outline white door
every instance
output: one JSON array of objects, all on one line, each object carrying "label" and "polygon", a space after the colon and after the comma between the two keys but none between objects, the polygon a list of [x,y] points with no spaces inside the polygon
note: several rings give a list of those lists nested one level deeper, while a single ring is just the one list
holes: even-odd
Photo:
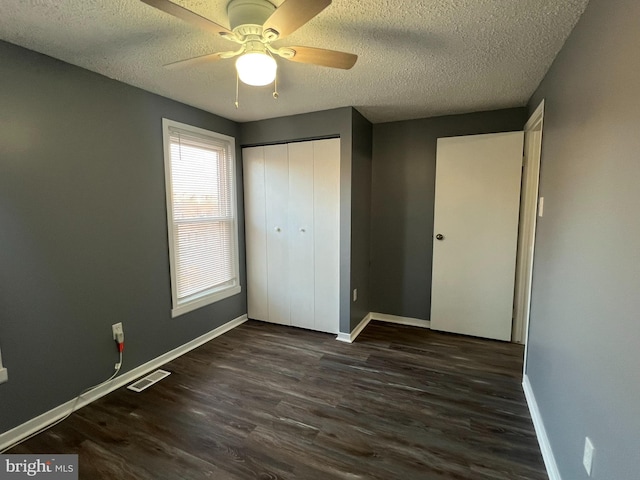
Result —
[{"label": "white door", "polygon": [[313,142],[300,142],[288,144],[289,175],[289,271],[291,318],[291,325],[309,329],[315,329],[314,312],[314,239],[313,218],[314,174]]},{"label": "white door", "polygon": [[511,339],[515,266],[518,225],[521,173],[523,152],[523,132],[502,133],[438,139],[437,148],[431,314],[431,328],[438,330],[507,341]]},{"label": "white door", "polygon": [[269,321],[268,300],[267,242],[266,216],[265,201],[266,197],[265,182],[265,170],[264,147],[243,148],[243,166],[245,209],[245,220],[246,238],[251,240],[246,242],[247,293],[248,313],[249,318],[265,321]]},{"label": "white door", "polygon": [[290,325],[290,286],[287,280],[289,272],[289,244],[288,240],[289,230],[288,212],[289,204],[289,171],[287,145],[274,145],[264,147],[265,171],[266,246],[267,276],[267,297],[269,321],[275,323]]},{"label": "white door", "polygon": [[316,242],[314,250],[315,276],[314,284],[315,292],[315,329],[323,332],[338,333],[339,329],[340,241],[340,139],[336,139],[313,141],[314,155],[314,180],[313,223]]}]

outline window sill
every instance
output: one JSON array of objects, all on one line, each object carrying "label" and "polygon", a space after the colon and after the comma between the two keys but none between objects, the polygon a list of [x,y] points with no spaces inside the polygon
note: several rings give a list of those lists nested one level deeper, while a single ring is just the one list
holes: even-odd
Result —
[{"label": "window sill", "polygon": [[205,306],[212,304],[221,300],[238,294],[242,291],[241,286],[233,286],[225,289],[182,304],[172,309],[171,312],[172,318],[174,318]]}]

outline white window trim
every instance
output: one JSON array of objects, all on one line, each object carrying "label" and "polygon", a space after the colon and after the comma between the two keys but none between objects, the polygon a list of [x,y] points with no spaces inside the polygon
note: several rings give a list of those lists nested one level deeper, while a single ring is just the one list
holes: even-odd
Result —
[{"label": "white window trim", "polygon": [[8,379],[8,372],[7,368],[3,367],[2,360],[2,356],[0,351],[0,384],[5,383]]},{"label": "white window trim", "polygon": [[[238,294],[242,291],[240,283],[239,272],[238,216],[237,181],[235,138],[186,124],[164,118],[162,119],[163,133],[165,184],[167,217],[167,230],[169,246],[172,304],[171,314],[173,318],[221,300]],[[178,305],[177,292],[177,269],[175,263],[175,241],[173,231],[173,209],[170,146],[170,138],[169,131],[171,127],[188,131],[199,135],[211,137],[217,140],[222,140],[230,143],[230,150],[232,174],[233,181],[231,186],[233,227],[233,247],[235,251],[234,260],[235,284],[220,287],[216,289],[203,292],[198,296],[187,302]]]}]

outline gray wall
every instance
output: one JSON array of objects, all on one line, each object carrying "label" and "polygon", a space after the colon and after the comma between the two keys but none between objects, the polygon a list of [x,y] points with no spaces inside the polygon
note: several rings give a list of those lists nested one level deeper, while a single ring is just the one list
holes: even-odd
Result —
[{"label": "gray wall", "polygon": [[351,289],[358,288],[358,297],[355,303],[351,297],[350,330],[354,329],[371,310],[370,305],[370,287],[371,203],[372,155],[372,124],[354,109],[353,114],[352,167],[352,193],[351,210],[352,214],[351,263]]},{"label": "gray wall", "polygon": [[351,262],[351,211],[352,177],[352,107],[345,107],[337,109],[245,123],[240,126],[240,136],[242,146],[261,145],[340,136],[341,141],[340,234],[340,332],[351,332],[350,308]]},{"label": "gray wall", "polygon": [[[72,398],[81,390],[110,376],[117,357],[110,324],[123,321],[126,339],[124,371],[129,370],[246,312],[246,296],[241,294],[171,320],[170,287],[164,181],[161,117],[168,118],[238,137],[237,124],[27,50],[0,41],[0,217],[0,343],[4,363],[9,371],[9,382],[0,386],[0,432],[6,431]],[[241,215],[240,252],[244,251],[243,219]],[[242,285],[245,270],[243,253],[241,257]],[[242,199],[242,180],[237,184]]]},{"label": "gray wall", "polygon": [[541,182],[541,195],[545,197],[544,217],[538,220],[528,350],[527,371],[563,480],[589,479],[581,463],[585,436],[592,438],[596,450],[592,478],[614,480],[640,479],[640,214],[640,39],[640,3],[636,0],[591,0],[584,14],[530,103],[530,110],[545,98]]},{"label": "gray wall", "polygon": [[434,193],[435,185],[436,144],[438,137],[445,137],[521,130],[526,120],[526,108],[511,109],[379,124],[373,126],[372,218],[371,241],[371,311],[420,319],[429,320],[431,305],[430,299],[431,285]]}]

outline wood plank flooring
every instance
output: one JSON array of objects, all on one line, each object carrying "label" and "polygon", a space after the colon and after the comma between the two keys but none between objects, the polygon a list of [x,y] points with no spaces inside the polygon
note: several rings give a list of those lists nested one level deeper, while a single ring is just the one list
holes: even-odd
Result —
[{"label": "wood plank flooring", "polygon": [[547,478],[520,383],[523,351],[521,346],[429,331],[424,329],[372,322],[352,345],[339,342],[332,335],[250,321],[163,367],[174,373],[143,393],[120,389],[73,414],[67,421],[14,448],[10,453],[79,453],[80,479],[94,480],[105,479],[313,479],[434,480],[449,479],[534,480]]}]

